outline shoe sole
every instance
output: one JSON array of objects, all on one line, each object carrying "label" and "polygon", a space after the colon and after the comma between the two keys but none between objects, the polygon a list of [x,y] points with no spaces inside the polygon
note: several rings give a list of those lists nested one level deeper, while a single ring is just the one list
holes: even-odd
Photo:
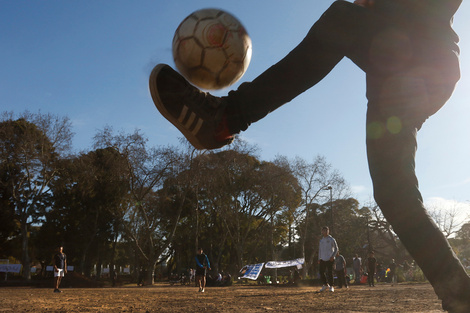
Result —
[{"label": "shoe sole", "polygon": [[160,98],[159,93],[157,87],[157,77],[160,71],[168,65],[162,64],[157,64],[152,71],[149,80],[149,88],[152,99],[156,107],[163,116],[178,129],[193,146],[197,149],[201,150],[206,149],[200,142],[197,137],[174,117],[167,111]]}]

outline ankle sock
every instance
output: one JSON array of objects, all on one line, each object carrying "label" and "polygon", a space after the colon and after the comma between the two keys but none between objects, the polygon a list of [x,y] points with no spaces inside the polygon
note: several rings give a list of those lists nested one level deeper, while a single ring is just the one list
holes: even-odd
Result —
[{"label": "ankle sock", "polygon": [[216,130],[216,132],[215,139],[218,141],[225,141],[233,137],[233,134],[230,132],[227,119],[227,116],[228,115],[224,114],[220,123]]}]

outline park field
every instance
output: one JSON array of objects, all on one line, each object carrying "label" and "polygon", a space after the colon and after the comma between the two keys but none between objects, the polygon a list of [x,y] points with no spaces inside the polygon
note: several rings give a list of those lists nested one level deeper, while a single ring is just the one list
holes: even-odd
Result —
[{"label": "park field", "polygon": [[147,287],[127,286],[112,288],[64,288],[62,293],[53,293],[52,288],[10,287],[0,287],[0,312],[332,312],[442,312],[441,305],[430,284],[402,284],[395,286],[388,284],[379,284],[375,287],[362,286],[352,286],[348,289],[336,289],[334,293],[329,292],[317,293],[318,287],[257,286],[253,285],[222,287],[207,287],[205,293],[199,293],[197,287],[181,286],[173,286],[162,284]]}]

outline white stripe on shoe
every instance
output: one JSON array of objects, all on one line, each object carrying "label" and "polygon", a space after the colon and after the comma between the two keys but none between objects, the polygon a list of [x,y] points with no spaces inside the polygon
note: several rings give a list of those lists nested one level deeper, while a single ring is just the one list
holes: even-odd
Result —
[{"label": "white stripe on shoe", "polygon": [[191,126],[196,118],[196,114],[193,112],[192,111],[189,117],[189,118],[184,125],[189,131],[191,128]]},{"label": "white stripe on shoe", "polygon": [[188,109],[189,108],[185,105],[182,110],[178,119],[178,122],[181,124],[183,124],[183,122],[186,117]]},{"label": "white stripe on shoe", "polygon": [[200,118],[199,118],[197,123],[193,131],[192,132],[193,135],[196,135],[199,131],[202,126],[203,122],[204,121]]},{"label": "white stripe on shoe", "polygon": [[189,112],[189,108],[187,106],[183,106],[183,108],[178,118],[178,122],[183,125],[183,127],[190,131],[195,137],[201,128],[204,122],[202,118],[198,118],[197,121],[196,125],[194,126],[193,130],[191,130],[191,126],[195,123],[194,122],[198,116],[193,112],[190,113],[189,117],[185,123],[184,121],[187,117]]}]

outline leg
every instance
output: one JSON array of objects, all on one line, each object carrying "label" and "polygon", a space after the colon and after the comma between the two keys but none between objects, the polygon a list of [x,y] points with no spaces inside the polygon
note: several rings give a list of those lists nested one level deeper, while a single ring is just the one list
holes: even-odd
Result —
[{"label": "leg", "polygon": [[320,278],[324,286],[328,285],[328,283],[327,278],[325,274],[326,270],[326,262],[322,260],[321,259],[319,266],[319,270]]},{"label": "leg", "polygon": [[204,276],[206,275],[202,276],[202,290],[204,293],[206,282],[206,276]]},{"label": "leg", "polygon": [[260,75],[252,82],[242,84],[237,91],[230,92],[227,99],[229,103],[227,110],[230,130],[236,133],[247,128],[252,123],[257,121],[321,81],[345,55],[350,58],[364,70],[368,62],[365,58],[372,38],[384,26],[383,21],[371,11],[357,5],[343,1],[336,1],[330,7],[313,26],[303,41],[283,59]]},{"label": "leg", "polygon": [[326,263],[326,267],[327,273],[326,275],[328,284],[331,286],[334,286],[333,266],[333,261],[328,261]]},{"label": "leg", "polygon": [[[420,77],[403,75],[384,79],[369,77],[368,84],[374,84],[374,88],[368,88],[369,104],[367,116],[367,152],[375,199],[381,210],[408,251],[420,267],[443,303],[444,310],[451,308],[453,312],[469,312],[470,302],[467,297],[470,291],[470,279],[442,233],[425,210],[422,197],[418,189],[418,182],[415,172],[415,154],[417,146],[416,138],[417,132],[426,118],[437,108],[439,103],[443,104],[452,93],[452,89],[443,92],[444,88],[431,88],[424,77]],[[375,94],[376,85],[381,86],[380,93]],[[388,91],[384,86],[391,87]]]},{"label": "leg", "polygon": [[336,272],[337,280],[338,278],[337,285],[340,288],[342,288],[344,284],[345,288],[346,286],[346,282],[344,274],[344,270],[337,270]]},{"label": "leg", "polygon": [[219,98],[203,92],[192,86],[179,74],[166,65],[160,64],[155,67],[150,76],[149,86],[153,101],[162,115],[181,131],[191,144],[198,149],[217,149],[232,142],[234,134],[246,129],[250,124],[259,120],[275,109],[288,102],[323,79],[345,55],[366,71],[370,63],[368,51],[373,38],[389,24],[384,17],[377,14],[373,11],[343,0],[337,0],[330,7],[313,26],[303,41],[281,61],[267,70],[252,82],[242,84],[238,90],[230,92],[227,97]]}]

